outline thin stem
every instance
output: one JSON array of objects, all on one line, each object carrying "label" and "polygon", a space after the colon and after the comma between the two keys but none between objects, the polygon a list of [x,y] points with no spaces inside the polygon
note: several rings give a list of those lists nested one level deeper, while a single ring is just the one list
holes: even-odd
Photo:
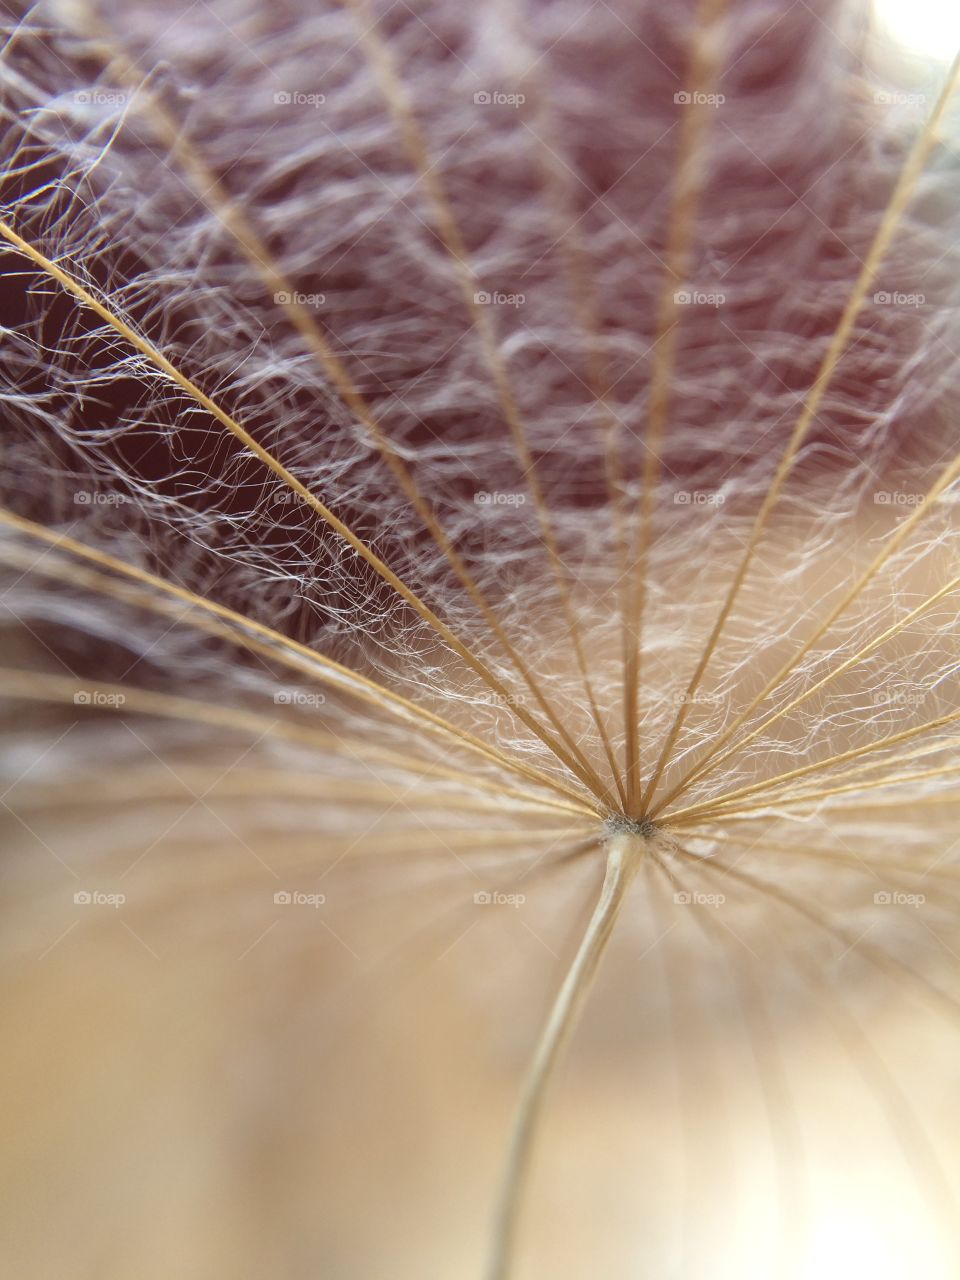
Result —
[{"label": "thin stem", "polygon": [[515,1259],[519,1224],[529,1177],[534,1142],[549,1080],[562,1052],[571,1039],[628,890],[638,870],[645,846],[640,836],[623,833],[612,838],[608,844],[606,868],[600,896],[572,964],[555,999],[526,1075],[514,1121],[496,1208],[492,1250],[486,1274],[488,1280],[509,1280]]}]

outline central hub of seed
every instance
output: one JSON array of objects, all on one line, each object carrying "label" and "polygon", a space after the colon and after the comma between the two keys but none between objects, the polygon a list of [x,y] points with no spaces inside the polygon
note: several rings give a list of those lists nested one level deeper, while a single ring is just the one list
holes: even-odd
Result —
[{"label": "central hub of seed", "polygon": [[657,823],[647,818],[634,819],[622,814],[618,814],[607,819],[605,824],[610,835],[616,835],[631,834],[647,840],[653,838],[661,829]]},{"label": "central hub of seed", "polygon": [[624,837],[628,837],[637,855],[644,853],[651,854],[657,857],[676,855],[682,851],[675,835],[660,823],[649,818],[631,818],[622,814],[616,814],[607,818],[604,824],[606,832],[606,846],[609,850],[615,842],[622,842]]}]

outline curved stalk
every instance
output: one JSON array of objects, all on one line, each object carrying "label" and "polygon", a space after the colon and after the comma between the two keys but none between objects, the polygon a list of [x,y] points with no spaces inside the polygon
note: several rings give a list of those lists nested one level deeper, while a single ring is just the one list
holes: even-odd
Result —
[{"label": "curved stalk", "polygon": [[525,1078],[515,1117],[497,1201],[491,1253],[485,1280],[509,1280],[515,1259],[518,1230],[529,1176],[535,1139],[549,1081],[562,1052],[570,1042],[630,886],[639,867],[646,843],[638,833],[615,834],[607,846],[606,870],[600,895],[575,957],[555,999]]}]

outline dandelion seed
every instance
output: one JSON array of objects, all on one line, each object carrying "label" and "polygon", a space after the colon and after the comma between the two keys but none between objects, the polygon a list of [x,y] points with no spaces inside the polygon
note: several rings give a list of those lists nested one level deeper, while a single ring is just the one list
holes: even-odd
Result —
[{"label": "dandelion seed", "polygon": [[10,23],[1,61],[4,125],[0,233],[8,314],[0,356],[3,775],[6,1162],[9,1219],[0,1247],[25,1272],[203,1276],[229,1272],[513,1278],[609,1275],[954,1277],[960,1268],[960,1159],[950,1101],[957,1020],[957,503],[957,61],[908,55],[861,2],[458,8],[348,0],[321,10],[220,0],[198,7],[44,2]]}]

